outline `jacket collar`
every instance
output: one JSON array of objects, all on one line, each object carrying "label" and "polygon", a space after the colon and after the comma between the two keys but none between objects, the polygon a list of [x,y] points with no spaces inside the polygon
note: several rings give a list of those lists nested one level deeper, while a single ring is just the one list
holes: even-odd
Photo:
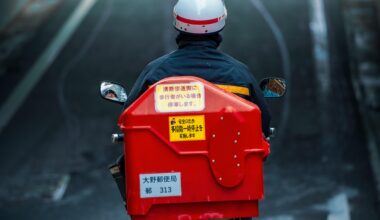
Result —
[{"label": "jacket collar", "polygon": [[214,49],[218,48],[220,44],[222,41],[222,37],[219,33],[203,36],[192,35],[188,34],[180,33],[177,37],[176,42],[177,40],[178,47],[181,49],[187,47],[199,46],[206,47],[214,48]]}]

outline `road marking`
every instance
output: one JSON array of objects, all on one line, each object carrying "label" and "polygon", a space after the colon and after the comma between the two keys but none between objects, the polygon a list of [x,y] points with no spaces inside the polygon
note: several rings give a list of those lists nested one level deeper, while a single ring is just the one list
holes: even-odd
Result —
[{"label": "road marking", "polygon": [[63,196],[64,196],[69,184],[70,180],[70,175],[63,175],[59,180],[58,186],[57,187],[52,194],[52,201],[56,202],[62,200]]},{"label": "road marking", "polygon": [[[272,32],[279,47],[281,55],[283,66],[283,71],[284,76],[287,81],[287,88],[291,88],[291,76],[292,78],[291,69],[290,54],[288,48],[284,35],[279,27],[271,15],[263,4],[260,0],[252,0],[250,1],[253,5],[258,11],[270,28]],[[289,116],[290,112],[290,103],[291,91],[292,90],[288,89],[286,94],[284,98],[285,100],[283,108],[283,115],[282,120],[278,129],[280,132],[285,130]]]},{"label": "road marking", "polygon": [[347,196],[345,193],[342,193],[335,196],[330,200],[329,200],[327,205],[327,209],[329,212],[328,217],[327,215],[327,220],[350,220],[350,209]]},{"label": "road marking", "polygon": [[285,215],[281,215],[279,216],[269,217],[262,219],[265,220],[294,220],[294,217],[292,216]]},{"label": "road marking", "polygon": [[327,220],[351,220],[350,211],[351,213],[348,197],[351,197],[356,196],[357,192],[355,191],[351,191],[353,192],[342,192],[337,194],[328,200],[326,203],[322,204],[315,205],[314,208],[316,210],[321,211],[325,213],[327,212]]},{"label": "road marking", "polygon": [[325,98],[330,89],[331,81],[330,67],[329,62],[330,58],[329,49],[328,34],[326,18],[325,11],[325,7],[324,0],[309,0],[310,4],[311,19],[310,26],[313,42],[314,49],[313,54],[314,52],[315,67],[319,83],[321,86],[321,92]]},{"label": "road marking", "polygon": [[62,200],[70,183],[71,178],[69,174],[64,174],[44,173],[42,174],[32,175],[27,178],[20,178],[20,176],[8,179],[5,181],[0,190],[0,197],[1,201],[10,202],[18,202],[36,200],[42,200],[52,202],[58,202]]},{"label": "road marking", "polygon": [[331,101],[332,100],[328,98],[333,94],[331,91],[331,78],[330,63],[329,44],[328,33],[325,9],[325,0],[309,0],[310,22],[309,26],[312,38],[313,57],[314,61],[314,67],[318,88],[317,95],[318,93],[317,102],[318,100],[319,111],[323,113],[320,116],[321,140],[321,147],[325,149],[330,148],[333,143],[331,143],[332,139],[328,138],[330,134],[330,127],[331,122],[330,115],[323,112],[328,112],[328,107]]},{"label": "road marking", "polygon": [[0,108],[0,133],[1,133],[28,96],[38,82],[57,57],[70,38],[97,1],[98,0],[82,0],[70,17],[59,32],[54,38],[51,42],[46,50],[42,54],[23,79],[17,86],[12,93]]},{"label": "road marking", "polygon": [[58,77],[57,94],[57,98],[60,109],[63,115],[63,121],[65,122],[68,136],[66,142],[69,149],[68,151],[70,155],[74,155],[79,154],[81,147],[78,146],[82,130],[80,125],[79,118],[71,111],[70,107],[70,103],[65,95],[65,87],[68,82],[68,78],[73,72],[73,68],[82,61],[83,58],[87,56],[88,51],[92,48],[101,32],[104,31],[104,27],[112,14],[114,6],[114,0],[107,0],[103,5],[101,14],[98,15],[98,19],[96,23],[92,28],[92,30],[85,34],[87,37],[81,45],[80,47],[76,48],[76,52],[73,52],[74,56],[66,62],[60,73],[57,73]]}]

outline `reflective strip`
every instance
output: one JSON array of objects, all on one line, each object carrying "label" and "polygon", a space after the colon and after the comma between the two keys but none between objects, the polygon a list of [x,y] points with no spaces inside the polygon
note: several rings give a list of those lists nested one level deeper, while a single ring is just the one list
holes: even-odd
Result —
[{"label": "reflective strip", "polygon": [[218,87],[232,93],[241,95],[250,96],[250,92],[249,88],[240,86],[226,85],[216,84],[214,84]]},{"label": "reflective strip", "polygon": [[[241,86],[226,85],[218,84],[213,84],[216,86],[228,92],[240,95],[249,96],[250,96],[250,92],[249,88]],[[148,88],[150,88],[154,85],[149,85]]]},{"label": "reflective strip", "polygon": [[178,15],[176,17],[177,20],[182,22],[185,23],[195,25],[207,25],[214,24],[219,22],[219,18],[212,19],[206,20],[193,20],[182,17]]}]

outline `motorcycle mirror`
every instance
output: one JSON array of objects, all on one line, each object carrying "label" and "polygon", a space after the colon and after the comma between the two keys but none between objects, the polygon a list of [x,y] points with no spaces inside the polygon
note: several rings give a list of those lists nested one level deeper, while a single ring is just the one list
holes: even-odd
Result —
[{"label": "motorcycle mirror", "polygon": [[103,98],[107,100],[121,104],[124,104],[127,100],[127,94],[123,86],[120,85],[115,83],[105,81],[101,83],[100,88],[100,93],[102,97]]},{"label": "motorcycle mirror", "polygon": [[278,98],[283,97],[286,92],[287,89],[286,80],[285,80],[281,78],[277,78],[271,77],[273,78],[266,78],[261,81],[260,86],[262,92],[265,98]]}]

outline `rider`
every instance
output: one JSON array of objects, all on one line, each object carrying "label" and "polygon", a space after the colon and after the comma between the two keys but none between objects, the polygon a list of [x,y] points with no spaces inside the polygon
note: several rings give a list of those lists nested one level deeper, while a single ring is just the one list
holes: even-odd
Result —
[{"label": "rider", "polygon": [[227,16],[227,10],[223,0],[179,0],[174,8],[174,26],[180,32],[176,40],[178,45],[178,49],[171,53],[155,60],[148,65],[143,71],[137,80],[132,89],[125,105],[125,109],[130,105],[144,92],[153,84],[165,78],[173,76],[195,76],[211,82],[224,89],[242,97],[258,105],[262,113],[262,127],[264,135],[269,137],[269,131],[270,115],[260,89],[255,79],[248,69],[247,66],[217,49],[222,41],[222,36],[218,33],[224,29]]},{"label": "rider", "polygon": [[[174,26],[179,32],[177,39],[178,49],[171,53],[151,62],[143,71],[135,83],[125,104],[125,109],[135,101],[152,85],[165,78],[173,76],[195,76],[206,80],[226,90],[244,98],[258,105],[262,114],[262,129],[265,136],[268,137],[270,133],[270,116],[262,93],[255,79],[248,69],[247,66],[217,49],[222,41],[222,36],[218,33],[223,30],[227,17],[227,11],[223,0],[179,0],[174,8]],[[122,155],[115,164],[109,167],[118,186],[124,201],[126,201],[125,194],[124,158]]]}]

